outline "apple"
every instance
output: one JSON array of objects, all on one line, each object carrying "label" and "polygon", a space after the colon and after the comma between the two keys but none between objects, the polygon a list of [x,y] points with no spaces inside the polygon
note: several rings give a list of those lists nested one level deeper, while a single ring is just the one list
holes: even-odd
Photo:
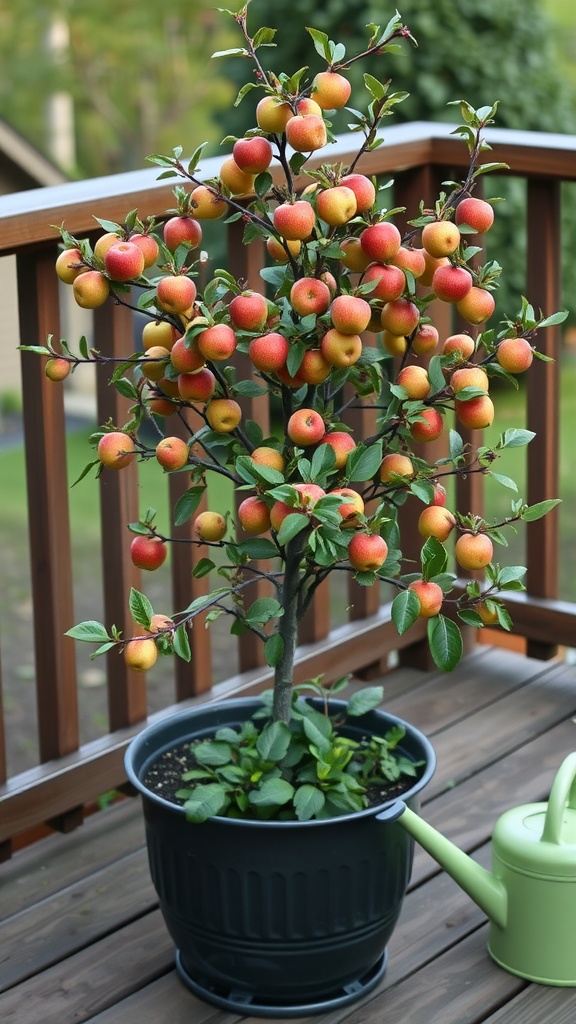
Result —
[{"label": "apple", "polygon": [[488,395],[485,394],[466,401],[463,400],[455,402],[455,409],[458,420],[464,426],[470,429],[482,429],[491,425],[494,418],[494,406],[492,401]]},{"label": "apple", "polygon": [[364,229],[359,236],[362,249],[367,256],[373,261],[384,263],[393,259],[401,246],[401,236],[397,227],[391,221],[381,221]]},{"label": "apple", "polygon": [[474,609],[480,617],[484,626],[493,626],[499,624],[498,606],[492,600],[488,599],[477,604]]},{"label": "apple", "polygon": [[186,401],[199,402],[208,402],[214,393],[216,386],[216,377],[208,367],[203,367],[193,372],[180,374],[177,381],[179,394],[182,399]]},{"label": "apple", "polygon": [[200,220],[209,220],[218,219],[223,216],[228,212],[228,205],[224,198],[215,189],[205,185],[199,185],[194,188],[190,194],[190,199],[194,217]]},{"label": "apple", "polygon": [[345,106],[351,94],[351,85],[348,79],[339,73],[332,71],[318,72],[313,81],[312,90],[312,97],[323,110],[339,109]]},{"label": "apple", "polygon": [[70,374],[71,368],[71,364],[67,359],[59,357],[53,357],[48,359],[45,365],[45,374],[48,379],[54,382],[58,382],[63,380]]},{"label": "apple", "polygon": [[140,248],[144,257],[144,268],[147,269],[153,266],[159,258],[159,245],[155,238],[150,233],[135,233],[131,235],[129,240]]},{"label": "apple", "polygon": [[233,157],[227,157],[220,166],[219,176],[220,180],[225,187],[230,191],[231,195],[240,197],[254,194],[254,175],[248,173],[240,169],[236,163]]},{"label": "apple", "polygon": [[446,257],[452,255],[458,248],[460,244],[461,238],[459,230],[456,224],[447,220],[440,220],[427,223],[422,230],[422,244],[425,250],[434,258]]},{"label": "apple", "polygon": [[456,395],[466,387],[473,387],[488,393],[489,385],[489,379],[484,369],[476,364],[464,367],[458,368],[451,374],[449,383]]},{"label": "apple", "polygon": [[278,97],[267,95],[260,100],[256,108],[256,120],[260,129],[266,133],[271,134],[282,134],[284,131],[289,120],[294,116],[294,112],[288,103],[283,101]]},{"label": "apple", "polygon": [[290,350],[289,342],[282,334],[271,332],[253,339],[249,344],[248,353],[251,360],[256,369],[265,373],[276,373],[284,367]]},{"label": "apple", "polygon": [[435,326],[431,324],[420,324],[412,340],[412,352],[417,355],[425,355],[435,350],[439,340],[439,333]]},{"label": "apple", "polygon": [[299,114],[290,118],[286,125],[285,131],[288,144],[297,152],[308,153],[323,148],[327,142],[327,130],[323,117],[313,114],[303,115]]},{"label": "apple", "polygon": [[386,330],[382,332],[382,342],[383,346],[388,353],[395,356],[401,356],[407,351],[407,342],[404,335],[396,335]]},{"label": "apple", "polygon": [[485,568],[492,560],[494,551],[491,539],[484,533],[475,533],[465,532],[460,535],[456,542],[454,551],[457,562],[464,570],[477,570]]},{"label": "apple", "polygon": [[156,416],[167,417],[173,414],[176,410],[178,403],[167,397],[158,394],[149,400],[148,406],[152,414]]},{"label": "apple", "polygon": [[123,655],[126,666],[130,669],[136,671],[146,671],[152,668],[156,662],[158,657],[158,650],[155,641],[151,638],[131,639],[125,646],[123,651]]},{"label": "apple", "polygon": [[170,352],[170,359],[172,367],[178,374],[185,373],[192,373],[204,366],[206,361],[198,346],[196,338],[188,339],[180,336],[174,343]]},{"label": "apple", "polygon": [[272,160],[273,152],[270,142],[261,136],[252,136],[254,137],[240,139],[235,142],[233,148],[233,157],[238,167],[243,171],[253,175],[257,175],[267,170]]},{"label": "apple", "polygon": [[314,114],[320,116],[322,115],[322,109],[316,101],[309,97],[301,97],[296,103],[296,113],[301,115]]},{"label": "apple", "polygon": [[129,241],[120,241],[110,246],[104,257],[104,264],[106,272],[114,281],[123,282],[139,278],[142,274],[144,269],[144,255],[140,247]]},{"label": "apple", "polygon": [[468,359],[472,356],[475,350],[475,344],[474,340],[470,335],[461,333],[449,336],[445,341],[442,348],[443,354],[457,353],[461,361]]},{"label": "apple", "polygon": [[405,246],[401,246],[393,258],[392,263],[402,269],[410,272],[415,279],[421,278],[425,271],[426,267],[426,260],[422,249],[415,249]]},{"label": "apple", "polygon": [[287,432],[288,436],[293,443],[301,447],[305,447],[316,444],[324,437],[325,431],[325,423],[320,413],[312,409],[302,408],[295,411],[290,417],[287,424]]},{"label": "apple", "polygon": [[341,294],[334,299],[330,308],[330,315],[333,326],[336,330],[344,334],[361,334],[367,327],[373,314],[369,303],[361,297],[348,294]]},{"label": "apple", "polygon": [[356,448],[356,443],[351,435],[343,431],[332,431],[324,435],[319,442],[322,444],[328,444],[333,450],[336,457],[335,468],[339,470],[344,468],[349,453]]},{"label": "apple", "polygon": [[197,335],[196,340],[200,352],[207,360],[216,361],[222,361],[230,358],[236,348],[237,341],[235,333],[227,324],[221,323],[209,327]]},{"label": "apple", "polygon": [[427,371],[424,367],[417,365],[411,364],[403,367],[396,379],[396,383],[405,389],[409,400],[421,400],[427,397],[430,392],[430,382]]},{"label": "apple", "polygon": [[343,239],[340,243],[340,248],[343,253],[342,262],[346,268],[354,272],[361,273],[367,269],[371,262],[370,258],[363,251],[359,238],[353,237],[349,237]]},{"label": "apple", "polygon": [[440,586],[434,582],[421,579],[413,581],[409,584],[408,589],[415,593],[419,599],[420,605],[419,617],[424,618],[428,618],[436,616],[440,612],[443,602],[444,595]]},{"label": "apple", "polygon": [[448,266],[450,262],[448,257],[433,258],[425,249],[417,250],[422,253],[424,260],[424,270],[419,278],[419,283],[426,287],[431,287],[434,273],[440,266]]},{"label": "apple", "polygon": [[376,190],[374,184],[367,176],[357,173],[351,173],[343,177],[340,182],[340,185],[348,187],[353,191],[356,198],[356,209],[357,213],[362,213],[366,212],[372,208],[376,200]]},{"label": "apple", "polygon": [[235,430],[242,418],[242,413],[240,405],[234,399],[220,398],[215,398],[210,401],[206,409],[206,417],[209,425],[215,432],[222,433],[230,433]]},{"label": "apple", "polygon": [[179,274],[179,275],[163,277],[158,283],[156,287],[157,304],[164,312],[179,314],[186,312],[192,305],[196,297],[197,291],[194,281],[189,277]]},{"label": "apple", "polygon": [[419,413],[419,419],[414,421],[410,426],[409,430],[411,435],[414,440],[422,442],[431,442],[441,435],[444,426],[443,419],[439,411],[435,408],[431,407],[427,407]]},{"label": "apple", "polygon": [[78,275],[74,280],[72,284],[73,292],[76,303],[82,308],[91,309],[98,308],[104,304],[109,295],[110,287],[109,281],[100,271],[90,270]]},{"label": "apple", "polygon": [[194,525],[194,529],[197,535],[205,542],[219,542],[225,535],[227,528],[226,518],[219,513],[212,511],[203,511],[195,518]]},{"label": "apple", "polygon": [[173,252],[177,249],[179,245],[184,244],[192,249],[197,247],[200,243],[202,239],[202,228],[195,218],[187,216],[175,216],[170,218],[165,222],[163,232],[164,242],[168,249]]},{"label": "apple", "polygon": [[321,349],[317,348],[305,350],[297,376],[302,377],[302,381],[308,384],[313,385],[321,384],[327,379],[330,374],[332,367],[323,356]]},{"label": "apple", "polygon": [[162,346],[156,345],[147,349],[143,357],[139,362],[142,373],[148,380],[157,381],[164,377],[167,364],[170,359],[170,354],[168,350]]},{"label": "apple", "polygon": [[253,332],[263,330],[268,318],[268,305],[265,297],[260,293],[250,290],[246,290],[232,299],[229,305],[229,313],[234,326],[241,330]]},{"label": "apple", "polygon": [[456,303],[456,307],[458,311],[465,320],[473,325],[477,325],[488,319],[494,311],[495,307],[495,301],[491,292],[483,288],[474,285],[469,291],[465,297]]},{"label": "apple", "polygon": [[432,287],[437,297],[443,301],[455,303],[465,298],[473,285],[473,277],[465,267],[449,265],[438,267],[432,277]]},{"label": "apple", "polygon": [[315,223],[315,211],[309,202],[305,200],[298,200],[292,203],[286,202],[278,205],[273,211],[273,225],[280,236],[290,241],[307,239],[313,230]]},{"label": "apple", "polygon": [[167,320],[153,320],[144,325],[142,332],[142,343],[144,350],[160,345],[168,350],[172,350],[174,343],[180,336],[176,328]]},{"label": "apple", "polygon": [[402,453],[392,452],[385,455],[381,464],[379,473],[381,482],[386,483],[394,483],[398,482],[398,478],[411,479],[414,475],[414,468],[411,459]]},{"label": "apple", "polygon": [[492,206],[486,201],[473,197],[469,197],[462,200],[455,209],[455,221],[457,225],[467,225],[474,229],[474,233],[483,233],[490,229],[494,220],[494,211]]},{"label": "apple", "polygon": [[282,473],[285,467],[285,460],[281,452],[274,448],[267,446],[259,446],[251,453],[250,457],[256,464],[272,468]]},{"label": "apple", "polygon": [[363,276],[363,283],[375,282],[375,286],[369,294],[370,298],[378,299],[385,302],[392,301],[400,298],[406,287],[406,278],[403,270],[393,264],[372,263]]},{"label": "apple", "polygon": [[167,554],[167,546],[160,538],[150,535],[136,535],[132,541],[130,547],[130,554],[133,564],[137,567],[144,570],[153,571],[160,567],[165,561]]},{"label": "apple", "polygon": [[420,514],[418,521],[418,530],[422,537],[434,537],[442,542],[446,541],[456,524],[456,520],[452,512],[442,506],[432,504],[425,507]]},{"label": "apple", "polygon": [[241,502],[237,511],[238,519],[241,527],[247,534],[256,535],[267,532],[271,527],[270,511],[265,501],[257,496],[253,495],[248,497]]},{"label": "apple", "polygon": [[125,467],[133,460],[136,448],[135,443],[132,437],[124,432],[117,431],[113,431],[102,435],[98,443],[97,450],[98,457],[100,461],[105,467],[119,470]]},{"label": "apple", "polygon": [[334,328],[330,328],[322,337],[320,347],[321,352],[325,360],[332,366],[339,367],[347,367],[355,364],[362,354],[363,347],[361,337],[356,334],[346,334]]},{"label": "apple", "polygon": [[187,464],[189,456],[189,448],[187,444],[183,439],[176,436],[166,436],[156,445],[155,454],[156,459],[163,469],[168,472],[180,470]]},{"label": "apple", "polygon": [[437,506],[444,507],[447,500],[447,495],[446,488],[438,482],[433,483],[433,497],[431,503],[432,505]]},{"label": "apple", "polygon": [[510,337],[502,340],[499,344],[496,351],[496,357],[499,364],[506,371],[514,374],[526,371],[532,363],[533,359],[533,350],[526,338],[518,337]]},{"label": "apple", "polygon": [[266,247],[269,254],[276,262],[287,263],[290,256],[297,257],[301,248],[301,241],[284,239],[283,242],[271,235],[266,241]]},{"label": "apple", "polygon": [[348,557],[351,564],[357,571],[365,572],[376,571],[385,563],[388,552],[388,546],[385,540],[378,534],[371,534],[358,532],[351,538],[348,548]]},{"label": "apple", "polygon": [[56,260],[55,268],[57,275],[62,282],[68,284],[72,284],[77,277],[88,269],[84,263],[81,251],[77,248],[69,248],[60,253]]},{"label": "apple", "polygon": [[110,231],[99,237],[96,241],[93,248],[94,255],[100,260],[104,261],[106,253],[111,246],[124,239],[118,233]]},{"label": "apple", "polygon": [[295,281],[291,288],[289,297],[290,303],[295,311],[301,316],[306,316],[311,314],[322,315],[330,307],[331,294],[327,284],[318,278],[312,277],[304,277]]},{"label": "apple", "polygon": [[155,613],[150,620],[148,631],[151,633],[157,633],[175,630],[175,623],[171,618],[161,613]]},{"label": "apple", "polygon": [[312,511],[317,501],[325,495],[325,491],[318,485],[311,483],[300,483],[293,486],[299,495],[299,504],[292,506],[286,502],[280,501],[275,501],[270,510],[270,514],[271,526],[273,530],[278,531],[284,519],[289,515],[293,513],[300,514],[305,514]]},{"label": "apple", "polygon": [[316,209],[318,217],[330,226],[340,226],[347,223],[354,217],[357,211],[357,203],[356,196],[353,190],[345,185],[341,185],[323,189],[317,194]]},{"label": "apple", "polygon": [[338,512],[342,519],[342,529],[351,529],[356,528],[359,524],[358,516],[363,515],[365,508],[363,499],[357,491],[348,487],[340,487],[328,492],[331,495],[337,495],[349,500],[344,501],[338,508]]},{"label": "apple", "polygon": [[381,324],[384,329],[392,334],[399,336],[407,336],[411,334],[419,324],[420,313],[417,306],[407,298],[399,298],[385,304],[382,310],[381,317]]}]

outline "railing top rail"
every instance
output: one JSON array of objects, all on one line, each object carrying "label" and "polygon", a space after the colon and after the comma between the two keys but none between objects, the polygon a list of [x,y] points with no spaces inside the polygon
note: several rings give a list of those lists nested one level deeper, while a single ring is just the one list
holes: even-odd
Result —
[{"label": "railing top rail", "polygon": [[[128,209],[137,207],[143,217],[166,208],[172,201],[173,179],[158,181],[159,168],[152,166],[144,169],[31,190],[0,197],[0,254],[11,253],[21,248],[56,241],[57,235],[54,225],[64,223],[72,235],[96,230],[95,216],[122,220]],[[387,131],[385,145],[362,157],[358,168],[367,174],[396,172],[426,163],[451,164],[458,167],[467,165],[467,151],[461,140],[452,135],[454,124],[418,121],[392,126]],[[493,150],[485,159],[507,162],[513,174],[538,176],[563,180],[576,180],[576,136],[503,129],[488,129],[485,135]],[[339,137],[329,152],[330,160],[349,162],[357,152],[358,136],[350,133]],[[202,161],[201,172],[204,179],[216,176],[223,156]],[[327,158],[325,153],[308,163],[311,168]]]}]

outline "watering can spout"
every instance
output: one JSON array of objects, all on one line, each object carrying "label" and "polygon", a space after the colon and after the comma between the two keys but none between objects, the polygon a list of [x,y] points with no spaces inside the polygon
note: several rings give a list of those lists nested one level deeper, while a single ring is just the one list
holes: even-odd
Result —
[{"label": "watering can spout", "polygon": [[507,897],[505,888],[502,882],[463,852],[408,807],[402,804],[403,808],[398,818],[399,822],[427,852],[431,855],[486,914],[492,923],[502,928],[506,927],[507,909]]}]

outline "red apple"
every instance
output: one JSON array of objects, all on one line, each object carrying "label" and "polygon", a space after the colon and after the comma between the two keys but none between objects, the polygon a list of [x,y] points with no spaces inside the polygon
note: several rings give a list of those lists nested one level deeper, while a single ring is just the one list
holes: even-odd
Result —
[{"label": "red apple", "polygon": [[324,437],[325,431],[325,424],[323,418],[316,410],[303,408],[297,410],[291,416],[288,421],[287,428],[287,433],[291,441],[300,447],[304,447],[316,444]]},{"label": "red apple", "polygon": [[321,315],[330,307],[331,295],[328,285],[318,278],[310,277],[304,277],[295,281],[290,291],[290,303],[295,311],[301,316],[306,316],[312,314]]},{"label": "red apple", "polygon": [[267,170],[272,160],[273,153],[271,143],[261,136],[252,136],[254,137],[240,139],[236,141],[233,147],[233,157],[238,167],[243,171],[256,175]]},{"label": "red apple", "polygon": [[199,333],[196,338],[199,351],[207,360],[214,361],[222,361],[230,358],[236,348],[237,340],[234,331],[227,325],[223,323],[219,323],[207,328]]},{"label": "red apple", "polygon": [[356,570],[363,572],[377,571],[385,562],[388,552],[388,546],[385,540],[378,534],[357,533],[351,538],[348,548],[348,557],[351,564]]},{"label": "red apple", "polygon": [[393,259],[401,246],[401,236],[399,231],[391,221],[382,221],[364,229],[360,235],[360,244],[366,255],[373,261],[385,263]]},{"label": "red apple", "polygon": [[160,567],[165,561],[167,554],[167,549],[166,545],[160,538],[149,535],[136,535],[131,543],[130,553],[133,564],[137,567],[149,571],[153,571]]},{"label": "red apple", "polygon": [[283,238],[290,241],[307,239],[313,230],[315,222],[315,212],[310,203],[305,200],[298,200],[292,203],[288,202],[280,204],[273,212],[273,223],[276,230]]},{"label": "red apple", "polygon": [[234,326],[241,330],[252,331],[261,331],[264,327],[268,318],[268,305],[264,296],[256,291],[246,290],[232,299],[229,306],[229,312]]},{"label": "red apple", "polygon": [[164,311],[177,314],[185,313],[192,305],[196,297],[197,292],[195,283],[191,278],[181,275],[163,277],[158,283],[156,288],[157,304]]},{"label": "red apple", "polygon": [[196,248],[200,243],[202,239],[202,228],[195,218],[187,216],[175,216],[165,221],[163,233],[165,245],[173,252],[177,249],[179,245],[184,244],[191,248]]},{"label": "red apple", "polygon": [[248,354],[255,367],[263,373],[276,373],[284,367],[290,350],[289,343],[285,337],[275,332],[270,333],[253,339],[249,345]]},{"label": "red apple", "polygon": [[104,261],[106,272],[114,281],[123,282],[139,278],[142,274],[144,269],[144,255],[140,247],[129,241],[119,241],[111,246],[105,254]]},{"label": "red apple", "polygon": [[456,208],[455,215],[455,221],[458,226],[464,224],[474,229],[474,233],[483,233],[490,229],[494,220],[494,211],[492,206],[485,201],[474,197],[462,199]]}]

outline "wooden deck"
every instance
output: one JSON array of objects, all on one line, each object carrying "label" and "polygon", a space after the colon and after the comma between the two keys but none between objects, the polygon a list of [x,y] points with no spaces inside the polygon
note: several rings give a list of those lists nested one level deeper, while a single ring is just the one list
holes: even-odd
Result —
[{"label": "wooden deck", "polygon": [[[173,965],[173,948],[162,923],[148,875],[139,802],[130,799],[90,818],[83,827],[71,835],[54,835],[15,855],[12,861],[0,867],[0,1019],[3,1024],[133,1024],[233,1024],[238,1018],[198,1001],[177,979]],[[560,761],[576,746],[576,668],[564,662],[538,662],[501,649],[479,648],[450,676],[401,668],[385,677],[386,706],[393,712],[410,719],[432,737],[438,756],[437,773],[424,794],[423,815],[488,867],[490,830],[499,814],[513,805],[546,798]],[[312,1019],[328,1024],[346,1019],[354,1024],[383,1020],[416,1024],[572,1024],[576,1018],[576,990],[531,985],[499,969],[489,958],[485,948],[487,927],[483,914],[421,849],[417,851],[410,890],[389,949],[389,968],[382,985],[360,1005]]]}]

